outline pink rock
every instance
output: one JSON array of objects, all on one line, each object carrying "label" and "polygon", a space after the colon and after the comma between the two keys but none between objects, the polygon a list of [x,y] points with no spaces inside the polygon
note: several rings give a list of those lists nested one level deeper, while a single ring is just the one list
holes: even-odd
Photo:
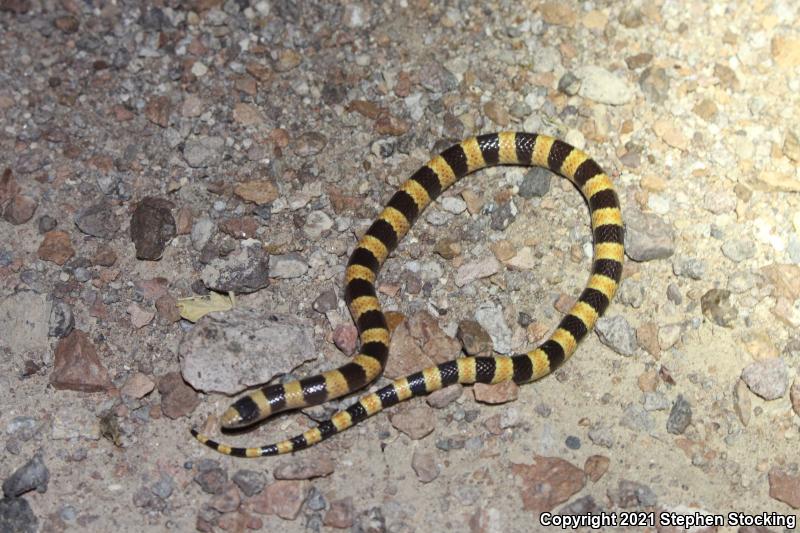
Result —
[{"label": "pink rock", "polygon": [[62,266],[67,260],[73,256],[75,252],[71,244],[71,241],[68,233],[58,230],[53,230],[44,234],[44,238],[37,252],[39,258],[46,261],[50,261]]},{"label": "pink rock", "polygon": [[324,525],[335,528],[342,529],[350,528],[353,524],[354,520],[353,514],[353,505],[352,498],[348,498],[337,500],[330,502],[330,507],[323,519]]},{"label": "pink rock", "polygon": [[296,518],[305,499],[307,491],[306,482],[297,480],[280,480],[268,486],[259,494],[247,501],[247,507],[253,512],[261,514],[276,515],[286,520],[292,520]]},{"label": "pink rock", "polygon": [[358,336],[358,332],[356,327],[348,324],[349,325],[340,325],[336,327],[333,333],[333,340],[335,344],[341,351],[347,355],[351,355],[355,353]]},{"label": "pink rock", "polygon": [[172,419],[175,419],[190,414],[197,406],[200,402],[195,391],[190,386],[186,384],[178,371],[165,374],[159,381],[158,388],[161,395],[161,406],[163,414]]},{"label": "pink rock", "polygon": [[99,392],[109,390],[113,388],[108,372],[101,362],[95,348],[85,332],[75,329],[69,335],[58,342],[55,352],[54,368],[50,378],[53,388],[86,392]]},{"label": "pink rock", "polygon": [[512,472],[521,479],[524,488],[520,492],[524,509],[539,512],[551,511],[555,506],[566,501],[585,486],[585,475],[583,470],[560,458],[552,457],[535,456],[533,465],[519,464],[512,464]]},{"label": "pink rock", "polygon": [[473,391],[476,401],[489,404],[500,404],[516,400],[518,396],[519,388],[513,381],[508,381],[491,385],[490,384],[476,383],[473,387]]}]

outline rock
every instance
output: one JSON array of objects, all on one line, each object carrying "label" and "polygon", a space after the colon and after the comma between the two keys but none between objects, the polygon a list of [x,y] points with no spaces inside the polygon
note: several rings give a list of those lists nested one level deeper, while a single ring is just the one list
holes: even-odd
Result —
[{"label": "rock", "polygon": [[333,340],[335,345],[346,355],[353,355],[357,349],[358,331],[356,327],[350,324],[341,324],[336,327],[333,333]]},{"label": "rock", "polygon": [[331,457],[321,452],[304,454],[304,457],[293,457],[289,460],[285,460],[277,464],[273,473],[274,479],[289,480],[304,480],[327,476],[334,472],[334,463]]},{"label": "rock", "polygon": [[260,494],[246,501],[247,507],[256,513],[262,514],[275,515],[286,520],[295,520],[306,497],[307,489],[306,482],[298,480],[279,480],[267,486]]},{"label": "rock", "polygon": [[458,339],[461,343],[465,352],[469,355],[474,356],[479,355],[486,356],[491,355],[493,346],[491,337],[481,326],[478,322],[471,320],[464,320],[459,323],[456,335]]},{"label": "rock", "polygon": [[524,198],[529,199],[535,197],[542,197],[549,192],[552,175],[551,171],[538,167],[533,167],[527,171],[519,188],[519,194]]},{"label": "rock", "polygon": [[611,105],[622,105],[631,101],[634,96],[633,88],[624,80],[620,78],[608,71],[600,67],[589,65],[578,69],[574,71],[574,75],[581,80],[581,84],[578,94],[582,97],[599,103]]},{"label": "rock", "polygon": [[20,187],[10,168],[6,168],[0,176],[0,207],[18,195],[20,191]]},{"label": "rock", "polygon": [[50,475],[48,470],[43,461],[41,454],[37,453],[26,464],[19,468],[9,477],[3,483],[3,494],[8,498],[18,497],[34,489],[41,494],[47,491]]},{"label": "rock", "polygon": [[394,379],[402,377],[434,365],[435,363],[419,345],[419,341],[412,334],[408,319],[404,319],[392,331],[388,360],[383,374],[390,379]]},{"label": "rock", "polygon": [[751,401],[747,385],[742,379],[738,379],[733,391],[734,407],[736,413],[742,424],[745,428],[749,423],[752,413]]},{"label": "rock", "polygon": [[175,206],[167,200],[154,197],[146,197],[138,203],[132,215],[130,223],[130,236],[136,247],[136,255],[137,259],[154,260],[160,259],[166,246],[176,234],[176,222],[170,210]]},{"label": "rock", "polygon": [[256,237],[259,224],[254,217],[238,217],[223,220],[219,225],[220,230],[225,234],[237,239],[251,239]]},{"label": "rock", "polygon": [[158,389],[161,396],[161,409],[163,414],[169,418],[176,419],[191,414],[200,402],[195,390],[186,384],[181,376],[178,372],[169,372],[160,378],[158,384]]},{"label": "rock", "polygon": [[426,402],[433,408],[441,409],[455,401],[463,394],[463,386],[459,384],[454,384],[443,388],[430,394],[426,397]]},{"label": "rock", "polygon": [[216,494],[208,503],[209,506],[221,513],[230,513],[238,509],[241,499],[237,485],[230,483],[224,487],[220,493]]},{"label": "rock", "polygon": [[665,69],[661,67],[651,67],[645,69],[640,76],[639,80],[639,84],[644,94],[648,99],[657,104],[663,103],[667,98],[670,91],[670,79]]},{"label": "rock", "polygon": [[766,400],[774,400],[784,396],[788,387],[788,370],[784,359],[779,357],[754,362],[746,367],[741,374],[742,379],[747,385],[751,391]]},{"label": "rock", "polygon": [[624,509],[636,507],[653,507],[658,503],[657,498],[651,489],[642,483],[621,479],[616,491],[608,489],[608,496],[615,506]]},{"label": "rock", "polygon": [[112,239],[116,234],[120,227],[119,221],[114,214],[111,205],[103,201],[89,206],[79,211],[75,216],[74,221],[79,230],[88,235],[107,240]]},{"label": "rock", "polygon": [[48,330],[48,336],[62,338],[67,336],[74,329],[74,316],[71,307],[65,302],[58,299],[54,299],[50,310]]},{"label": "rock", "polygon": [[275,278],[282,279],[291,279],[299,277],[305,274],[308,270],[309,266],[301,255],[293,253],[282,255],[273,255],[270,259],[270,275]]},{"label": "rock", "polygon": [[233,111],[233,117],[234,121],[245,127],[252,126],[258,126],[264,124],[264,118],[259,108],[249,104],[240,102],[235,104]]},{"label": "rock", "polygon": [[635,403],[631,403],[626,408],[623,413],[620,423],[623,426],[635,432],[648,432],[652,431],[655,425],[654,421],[650,413],[644,409],[642,405]]},{"label": "rock", "polygon": [[194,250],[200,251],[204,248],[214,234],[215,224],[209,217],[201,217],[195,221],[192,227],[191,234],[190,234]]},{"label": "rock", "polygon": [[201,278],[206,287],[217,292],[252,293],[269,285],[270,259],[266,251],[260,246],[247,246],[229,255],[225,258],[218,258],[211,261],[201,272]]},{"label": "rock", "polygon": [[500,204],[490,213],[490,227],[497,231],[503,231],[514,221],[518,212],[516,206],[513,201],[508,201]]},{"label": "rock", "polygon": [[389,416],[390,421],[393,427],[409,436],[413,440],[420,440],[432,432],[435,428],[436,424],[436,420],[429,408],[421,405],[415,405],[415,406],[403,409],[402,408],[393,410]]},{"label": "rock", "polygon": [[348,497],[340,500],[331,501],[329,509],[325,515],[323,521],[326,526],[341,529],[350,528],[353,524],[354,520],[353,513],[353,505],[352,498]]},{"label": "rock", "polygon": [[5,207],[3,211],[3,218],[8,222],[14,225],[20,225],[29,221],[33,216],[38,206],[37,200],[25,195],[15,195]]},{"label": "rock", "polygon": [[122,395],[132,398],[141,399],[150,393],[155,387],[154,381],[148,376],[140,372],[136,372],[127,379],[120,391]]},{"label": "rock", "polygon": [[163,128],[169,127],[169,120],[171,109],[171,103],[169,97],[164,95],[151,97],[145,106],[144,111],[145,115],[149,121]]},{"label": "rock", "polygon": [[791,474],[778,467],[772,467],[768,475],[770,488],[769,491],[769,496],[774,499],[785,503],[795,509],[800,508],[800,476]]},{"label": "rock", "polygon": [[519,386],[512,381],[507,381],[494,384],[474,383],[473,390],[474,396],[476,401],[489,404],[500,404],[516,400],[518,398]]},{"label": "rock", "polygon": [[[56,228],[58,224],[58,221],[52,217],[48,215],[42,215],[37,222],[37,228],[39,233],[43,234]],[[2,204],[1,200],[0,204]]]},{"label": "rock", "polygon": [[653,125],[653,132],[667,145],[682,150],[687,150],[689,147],[689,140],[683,133],[682,129],[675,125],[674,121],[667,119],[659,119]]},{"label": "rock", "polygon": [[467,210],[467,205],[464,200],[456,196],[451,196],[445,198],[441,200],[441,205],[444,210],[450,213],[455,214],[459,214]]},{"label": "rock", "polygon": [[701,308],[704,315],[718,325],[726,327],[731,327],[738,316],[738,308],[733,305],[730,301],[731,292],[725,289],[711,289],[704,294],[701,298]]},{"label": "rock", "polygon": [[75,252],[71,244],[69,234],[64,231],[54,230],[44,234],[43,240],[38,249],[37,254],[39,258],[45,261],[49,261],[59,265],[63,265],[73,256]]},{"label": "rock", "polygon": [[203,136],[187,140],[184,147],[184,156],[189,166],[195,168],[213,167],[221,163],[225,145],[225,140],[221,137],[211,137]]},{"label": "rock", "polygon": [[630,325],[625,317],[621,315],[610,316],[605,316],[597,320],[596,329],[599,338],[603,343],[611,348],[616,352],[624,356],[632,356],[635,352],[637,343],[636,340],[636,332]]},{"label": "rock", "polygon": [[286,48],[278,50],[277,55],[277,60],[274,65],[276,72],[285,72],[293,69],[299,65],[302,61],[302,55],[293,49]]},{"label": "rock", "polygon": [[54,388],[87,392],[100,392],[109,390],[113,388],[109,375],[99,358],[95,348],[85,332],[78,330],[73,330],[68,336],[60,340],[55,348],[54,367],[50,377],[50,383]]},{"label": "rock", "polygon": [[466,263],[459,268],[456,274],[455,283],[458,287],[462,287],[476,280],[488,277],[496,273],[500,270],[501,266],[494,256],[487,256],[487,257],[474,261]]},{"label": "rock", "polygon": [[723,243],[721,249],[724,255],[731,260],[737,263],[751,258],[755,256],[756,248],[754,242],[750,240],[740,239],[728,240]]},{"label": "rock", "polygon": [[670,402],[664,394],[656,391],[648,391],[644,393],[642,405],[646,411],[652,411],[665,410],[670,408]]},{"label": "rock", "polygon": [[261,205],[272,203],[278,196],[279,192],[277,187],[272,181],[264,180],[253,180],[240,183],[234,188],[234,193],[243,200],[249,202]]},{"label": "rock", "polygon": [[560,508],[557,512],[560,515],[587,515],[592,514],[597,515],[602,513],[603,511],[591,495],[585,495],[574,500],[568,504]]},{"label": "rock", "polygon": [[116,262],[117,256],[113,249],[104,245],[99,245],[92,259],[92,264],[97,266],[112,267]]},{"label": "rock", "polygon": [[681,332],[681,324],[669,324],[671,325],[662,326],[658,331],[658,343],[661,350],[667,350],[675,345],[680,340]]},{"label": "rock", "polygon": [[760,273],[766,278],[773,287],[773,295],[777,297],[784,297],[793,300],[800,298],[800,265],[772,263],[759,269]]},{"label": "rock", "polygon": [[705,264],[701,259],[693,258],[678,258],[673,263],[673,271],[675,275],[689,278],[695,280],[702,280],[705,274]]},{"label": "rock", "polygon": [[484,104],[483,109],[485,115],[493,122],[499,126],[505,128],[510,122],[511,118],[507,110],[503,106],[492,100],[491,100]]},{"label": "rock", "polygon": [[[39,522],[27,501],[23,498],[4,498],[0,500],[0,530],[4,533],[37,533]],[[4,5],[0,2],[0,11]]]},{"label": "rock", "polygon": [[236,472],[232,478],[232,480],[246,496],[250,497],[261,492],[266,484],[266,475],[261,472],[253,470],[241,469]]},{"label": "rock", "polygon": [[320,294],[315,300],[312,305],[314,310],[322,314],[329,312],[338,308],[338,299],[336,291],[332,288],[329,288],[320,293]]},{"label": "rock", "polygon": [[305,132],[295,139],[293,146],[294,153],[299,157],[305,158],[319,154],[325,147],[327,143],[327,138],[319,132],[313,131]]},{"label": "rock", "polygon": [[277,375],[288,373],[301,364],[316,359],[316,348],[314,343],[313,324],[290,315],[280,315],[260,309],[254,310],[235,308],[225,313],[212,313],[203,317],[194,327],[184,335],[179,347],[182,373],[187,382],[196,389],[206,392],[219,392],[231,395],[249,387],[269,382]]},{"label": "rock", "polygon": [[322,235],[333,227],[333,221],[328,214],[320,210],[310,212],[303,227],[304,232],[310,239],[318,240]]},{"label": "rock", "polygon": [[511,350],[512,333],[505,321],[502,308],[492,302],[485,302],[476,309],[474,316],[475,319],[491,337],[495,352],[502,354],[509,354]]},{"label": "rock", "polygon": [[0,300],[0,320],[2,335],[2,344],[6,345],[12,353],[20,357],[28,351],[46,352],[51,348],[48,339],[48,318],[50,314],[50,307],[45,296],[31,291],[19,291]]},{"label": "rock", "polygon": [[417,478],[423,483],[429,483],[438,477],[441,470],[436,461],[435,455],[429,452],[423,452],[417,448],[413,453],[411,466],[417,475]]},{"label": "rock", "polygon": [[627,209],[625,216],[626,225],[624,242],[626,255],[635,261],[648,261],[667,258],[674,253],[674,232],[669,224],[656,215],[643,213],[635,209]]},{"label": "rock", "polygon": [[228,486],[228,477],[226,471],[219,467],[212,467],[203,470],[194,477],[194,481],[199,485],[204,492],[214,495],[222,494]]},{"label": "rock", "polygon": [[569,5],[554,1],[549,1],[542,4],[540,8],[542,19],[548,24],[566,26],[573,26],[577,18],[574,9]]},{"label": "rock", "polygon": [[588,477],[593,482],[597,482],[607,471],[610,464],[610,460],[608,457],[600,455],[592,455],[587,458],[584,465],[584,471]]},{"label": "rock", "polygon": [[673,405],[668,418],[666,426],[668,432],[672,434],[679,435],[683,434],[683,433],[691,422],[692,414],[692,409],[690,404],[683,396],[679,394],[676,399],[675,403]]},{"label": "rock", "polygon": [[164,294],[155,301],[155,306],[158,313],[161,318],[168,323],[174,323],[179,321],[181,317],[180,315],[180,311],[177,305],[177,300],[172,296],[168,294]]},{"label": "rock", "polygon": [[800,66],[800,38],[783,36],[784,35],[776,35],[772,38],[771,45],[771,50],[772,58],[778,66],[783,69],[789,69]]},{"label": "rock", "polygon": [[155,312],[143,309],[135,303],[131,303],[126,309],[126,312],[131,316],[131,324],[134,328],[139,329],[150,323],[155,316]]},{"label": "rock", "polygon": [[793,409],[796,415],[800,416],[800,378],[795,378],[792,386],[790,390],[790,398]]},{"label": "rock", "polygon": [[533,465],[512,463],[512,472],[521,479],[523,489],[520,494],[523,504],[523,508],[538,513],[552,510],[556,506],[566,501],[573,495],[582,490],[585,485],[585,474],[581,469],[562,459],[554,457],[535,456]]}]

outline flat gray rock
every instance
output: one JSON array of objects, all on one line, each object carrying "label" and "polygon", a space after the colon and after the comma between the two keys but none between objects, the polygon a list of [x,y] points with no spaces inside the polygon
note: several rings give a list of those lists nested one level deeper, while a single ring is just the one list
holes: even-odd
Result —
[{"label": "flat gray rock", "polygon": [[300,365],[317,357],[311,322],[291,315],[281,315],[261,310],[235,308],[231,311],[206,315],[182,339],[179,350],[183,378],[195,389],[206,392],[216,392],[233,395],[246,388],[266,383],[276,376],[288,373]]},{"label": "flat gray rock", "polygon": [[626,255],[633,260],[642,262],[666,258],[672,255],[675,251],[673,230],[670,224],[654,214],[642,212],[636,209],[628,209],[625,213],[625,229],[624,242]]}]

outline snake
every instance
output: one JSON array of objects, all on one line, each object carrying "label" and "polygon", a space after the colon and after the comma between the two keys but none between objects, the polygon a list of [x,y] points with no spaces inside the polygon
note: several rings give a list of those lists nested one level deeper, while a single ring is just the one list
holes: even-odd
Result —
[{"label": "snake", "polygon": [[620,284],[624,255],[624,228],[620,203],[609,176],[582,150],[548,135],[522,132],[500,132],[475,136],[453,145],[431,159],[402,184],[377,218],[359,240],[346,265],[344,298],[359,332],[360,350],[347,364],[314,376],[279,384],[265,385],[236,400],[222,415],[220,421],[223,431],[244,428],[282,411],[316,405],[357,391],[372,382],[382,373],[389,354],[390,331],[376,293],[375,280],[381,267],[424,209],[452,184],[471,172],[498,165],[518,165],[544,168],[565,177],[575,185],[588,203],[593,241],[593,259],[588,282],[571,308],[544,342],[530,351],[509,356],[464,356],[418,371],[362,396],[349,406],[295,437],[259,447],[238,447],[216,441],[193,428],[190,433],[201,443],[223,454],[239,457],[256,457],[286,454],[313,446],[400,402],[436,391],[452,384],[494,384],[510,381],[521,384],[539,379],[551,373],[569,359],[608,307]]}]

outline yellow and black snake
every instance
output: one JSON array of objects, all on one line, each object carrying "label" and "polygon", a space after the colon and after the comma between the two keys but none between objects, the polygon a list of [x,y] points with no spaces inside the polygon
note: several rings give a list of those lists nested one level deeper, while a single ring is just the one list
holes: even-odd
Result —
[{"label": "yellow and black snake", "polygon": [[329,419],[293,438],[273,444],[251,448],[235,447],[216,442],[193,429],[192,433],[201,443],[224,454],[242,457],[268,456],[293,452],[316,444],[399,402],[437,390],[451,384],[496,383],[512,380],[519,384],[538,379],[552,372],[574,353],[577,345],[592,329],[616,292],[622,273],[624,231],[619,201],[609,178],[587,154],[562,141],[540,134],[501,132],[473,137],[447,149],[424,165],[404,183],[358,243],[347,264],[345,299],[357,325],[361,344],[360,353],[340,368],[290,383],[265,386],[236,401],[222,416],[221,424],[224,429],[242,428],[281,411],[318,404],[358,390],[378,377],[384,368],[389,351],[390,333],[376,293],[375,280],[379,269],[419,215],[441,192],[468,173],[493,165],[526,165],[547,168],[564,176],[576,185],[588,201],[594,242],[594,255],[590,279],[575,304],[546,341],[530,352],[513,356],[463,357],[434,366],[396,380],[376,392],[367,394]]}]

